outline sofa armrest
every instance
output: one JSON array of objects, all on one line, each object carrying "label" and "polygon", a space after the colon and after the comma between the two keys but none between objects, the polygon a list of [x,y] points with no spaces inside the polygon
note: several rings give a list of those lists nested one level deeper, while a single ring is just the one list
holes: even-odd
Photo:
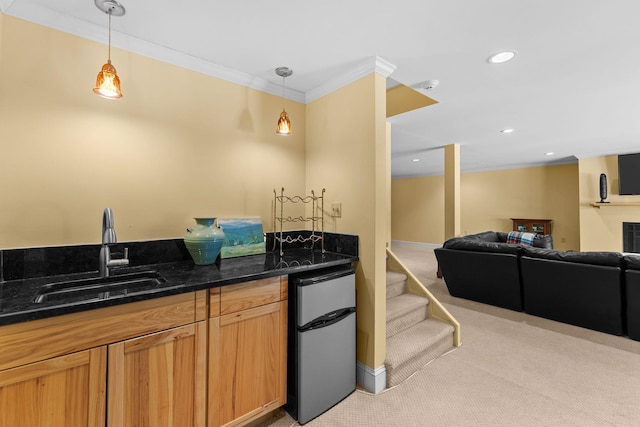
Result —
[{"label": "sofa armrest", "polygon": [[617,252],[600,252],[594,251],[588,252],[566,251],[552,250],[533,247],[527,247],[523,249],[523,256],[539,259],[594,265],[623,268],[623,255]]}]

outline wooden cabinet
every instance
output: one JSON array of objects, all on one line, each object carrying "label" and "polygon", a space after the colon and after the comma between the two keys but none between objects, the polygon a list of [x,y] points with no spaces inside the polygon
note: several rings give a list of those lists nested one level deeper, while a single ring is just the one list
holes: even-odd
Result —
[{"label": "wooden cabinet", "polygon": [[528,232],[533,232],[544,235],[551,235],[551,227],[553,220],[547,219],[533,219],[511,218],[513,225],[513,231]]},{"label": "wooden cabinet", "polygon": [[108,415],[108,427],[147,426],[205,427],[206,411],[203,399],[206,394],[206,321],[192,324],[110,345],[108,349]]},{"label": "wooden cabinet", "polygon": [[[287,285],[286,276],[231,285],[221,288],[220,295],[210,297],[209,345],[209,427],[243,425],[260,417],[282,406],[286,401]],[[219,299],[220,310],[214,310]]]},{"label": "wooden cabinet", "polygon": [[63,426],[67,427],[126,426],[205,427],[244,425],[286,404],[287,338],[287,276],[246,282],[200,291],[0,327],[0,427]]},{"label": "wooden cabinet", "polygon": [[70,427],[105,426],[106,355],[106,349],[104,346],[0,371],[0,427],[56,427],[61,426]]},{"label": "wooden cabinet", "polygon": [[205,403],[206,387],[206,291],[190,293],[10,325],[0,327],[0,427],[67,426],[90,427],[105,426],[105,412],[110,426],[204,426],[206,413]]}]

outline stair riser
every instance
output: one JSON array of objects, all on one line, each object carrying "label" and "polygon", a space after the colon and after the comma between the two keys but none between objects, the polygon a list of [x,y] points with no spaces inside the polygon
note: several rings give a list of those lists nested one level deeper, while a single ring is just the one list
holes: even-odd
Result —
[{"label": "stair riser", "polygon": [[387,388],[400,384],[408,378],[414,373],[420,370],[431,361],[439,357],[448,351],[453,348],[451,335],[447,335],[431,345],[428,349],[401,363],[397,366],[386,365]]},{"label": "stair riser", "polygon": [[432,361],[453,348],[453,326],[428,318],[428,308],[429,300],[424,297],[407,293],[407,275],[387,271],[387,288],[386,292],[387,302],[386,334],[387,340],[387,359],[385,363],[387,383],[387,387],[392,387],[402,382]]},{"label": "stair riser", "polygon": [[386,329],[386,334],[387,338],[391,337],[404,330],[411,327],[428,318],[428,306],[425,304],[424,306],[407,311],[396,318],[387,320]]},{"label": "stair riser", "polygon": [[386,292],[386,298],[389,299],[395,297],[404,293],[406,293],[407,289],[406,285],[406,281],[401,281],[403,282],[399,282],[387,285]]}]

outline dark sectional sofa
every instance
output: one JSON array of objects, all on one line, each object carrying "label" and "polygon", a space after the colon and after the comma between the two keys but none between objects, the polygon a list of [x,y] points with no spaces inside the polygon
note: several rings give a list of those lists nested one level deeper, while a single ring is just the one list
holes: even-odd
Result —
[{"label": "dark sectional sofa", "polygon": [[445,283],[451,295],[518,311],[615,335],[626,335],[635,340],[640,340],[640,256],[622,254],[615,252],[566,252],[554,250],[551,236],[537,236],[531,247],[505,243],[507,233],[490,231],[451,239],[435,252]]},{"label": "dark sectional sofa", "polygon": [[640,256],[625,256],[626,269],[624,278],[626,287],[625,313],[627,321],[627,333],[629,338],[640,341]]},{"label": "dark sectional sofa", "polygon": [[505,243],[507,233],[485,232],[478,234],[450,239],[440,248],[435,250],[439,268],[451,295],[518,311],[523,309],[520,281],[519,263],[518,259],[521,253],[522,247]]}]

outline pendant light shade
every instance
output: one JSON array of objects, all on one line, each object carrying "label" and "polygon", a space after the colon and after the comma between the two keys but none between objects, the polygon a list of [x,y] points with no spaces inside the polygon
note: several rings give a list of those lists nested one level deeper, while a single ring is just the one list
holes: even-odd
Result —
[{"label": "pendant light shade", "polygon": [[291,125],[289,117],[284,108],[278,120],[276,133],[280,135],[290,135],[291,133]]},{"label": "pendant light shade", "polygon": [[111,99],[117,99],[122,97],[122,94],[120,86],[120,81],[115,68],[109,59],[108,62],[102,66],[102,70],[98,73],[96,81],[96,86],[93,90],[95,93],[103,97]]},{"label": "pendant light shade", "polygon": [[[281,135],[291,135],[291,123],[287,113],[284,108],[277,122],[276,134]],[[286,67],[278,67],[275,71],[277,75],[283,77],[283,100],[285,96],[285,78],[290,76],[294,73],[292,70]]]},{"label": "pendant light shade", "polygon": [[123,6],[116,1],[108,0],[94,0],[96,6],[102,11],[108,14],[109,18],[108,22],[109,26],[108,51],[108,60],[102,67],[96,78],[96,85],[93,90],[96,94],[109,99],[117,99],[122,97],[120,85],[120,80],[117,74],[116,68],[112,65],[110,57],[111,43],[111,16],[121,16],[125,14],[125,10]]}]

